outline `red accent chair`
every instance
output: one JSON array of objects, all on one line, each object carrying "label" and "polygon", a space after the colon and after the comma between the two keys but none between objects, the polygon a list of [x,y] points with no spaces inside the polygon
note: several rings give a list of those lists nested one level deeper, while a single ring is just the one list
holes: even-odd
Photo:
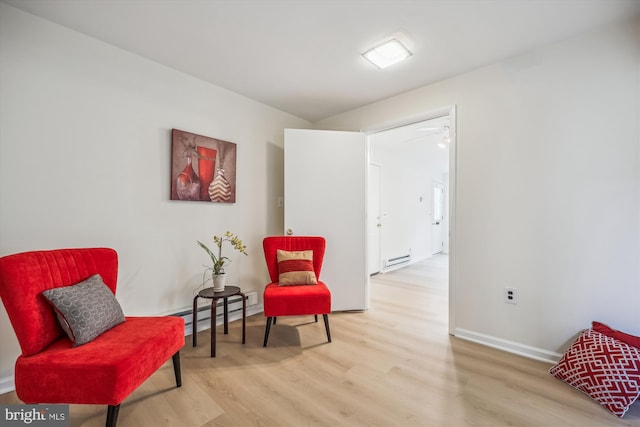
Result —
[{"label": "red accent chair", "polygon": [[116,426],[120,403],[168,360],[172,357],[177,388],[181,386],[180,356],[179,351],[184,345],[184,320],[178,317],[126,317],[126,321],[112,328],[88,343],[74,347],[60,325],[52,307],[41,293],[46,290],[75,284],[95,274],[100,274],[104,282],[115,295],[119,259],[115,250],[106,248],[65,249],[19,253],[0,258],[0,294],[22,351],[15,364],[15,384],[17,396],[25,403],[78,404],[108,404],[106,426]]},{"label": "red accent chair", "polygon": [[[264,313],[267,319],[263,346],[267,346],[271,325],[276,323],[277,317],[283,316],[314,315],[316,323],[319,313],[323,316],[328,342],[331,342],[331,338],[328,315],[331,311],[331,294],[325,283],[320,281],[320,276],[326,245],[325,238],[316,236],[270,236],[263,239],[263,246],[265,258],[271,282],[265,286],[263,297],[264,305]],[[313,267],[317,280],[317,285],[291,285],[283,286],[279,285],[279,275],[277,253],[278,249],[289,251],[296,251],[313,250]]]}]

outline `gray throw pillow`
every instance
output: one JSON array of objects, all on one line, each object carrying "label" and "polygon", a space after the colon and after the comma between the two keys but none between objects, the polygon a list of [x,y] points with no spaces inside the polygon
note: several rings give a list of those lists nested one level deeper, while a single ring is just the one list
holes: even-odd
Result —
[{"label": "gray throw pillow", "polygon": [[120,305],[111,291],[104,283],[100,275],[96,274],[75,285],[50,289],[42,292],[43,296],[51,303],[55,310],[61,325],[73,343],[73,348],[91,341],[108,330],[125,321],[124,315]]}]

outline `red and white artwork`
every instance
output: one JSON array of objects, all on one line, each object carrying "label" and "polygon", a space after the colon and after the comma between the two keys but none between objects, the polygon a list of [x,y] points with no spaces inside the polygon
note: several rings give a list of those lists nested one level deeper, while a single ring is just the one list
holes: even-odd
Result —
[{"label": "red and white artwork", "polygon": [[237,148],[235,143],[195,134],[177,129],[172,129],[172,163],[171,186],[171,200],[200,201],[226,203],[236,203],[236,156]]}]

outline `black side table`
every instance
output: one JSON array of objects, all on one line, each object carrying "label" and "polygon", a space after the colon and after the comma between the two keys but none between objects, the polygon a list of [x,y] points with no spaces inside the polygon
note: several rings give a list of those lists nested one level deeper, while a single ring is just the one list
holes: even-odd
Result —
[{"label": "black side table", "polygon": [[232,296],[238,295],[242,297],[242,344],[245,344],[246,328],[246,297],[239,287],[235,286],[225,286],[224,290],[220,292],[214,292],[213,287],[206,288],[201,291],[194,297],[193,308],[193,324],[192,343],[193,347],[197,346],[197,298],[204,298],[212,299],[211,308],[211,357],[215,357],[216,353],[216,304],[219,299],[223,297],[224,319],[224,334],[228,334],[228,298]]}]

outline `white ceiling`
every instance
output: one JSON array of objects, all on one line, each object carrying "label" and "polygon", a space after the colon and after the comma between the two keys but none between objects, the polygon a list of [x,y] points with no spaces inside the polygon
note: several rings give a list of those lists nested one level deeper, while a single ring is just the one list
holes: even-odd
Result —
[{"label": "white ceiling", "polygon": [[379,151],[378,159],[385,157],[390,151],[393,155],[404,157],[408,166],[415,167],[424,167],[428,165],[434,171],[445,173],[449,171],[449,157],[450,147],[446,137],[450,136],[449,128],[450,124],[450,116],[445,116],[418,122],[372,134],[368,138],[374,152]]},{"label": "white ceiling", "polygon": [[[82,0],[3,0],[8,4],[68,27],[312,122],[471,70],[567,37],[640,13],[640,0],[425,0],[421,1],[321,0]],[[412,39],[414,54],[409,60],[384,70],[377,69],[359,55],[399,29]]]}]

